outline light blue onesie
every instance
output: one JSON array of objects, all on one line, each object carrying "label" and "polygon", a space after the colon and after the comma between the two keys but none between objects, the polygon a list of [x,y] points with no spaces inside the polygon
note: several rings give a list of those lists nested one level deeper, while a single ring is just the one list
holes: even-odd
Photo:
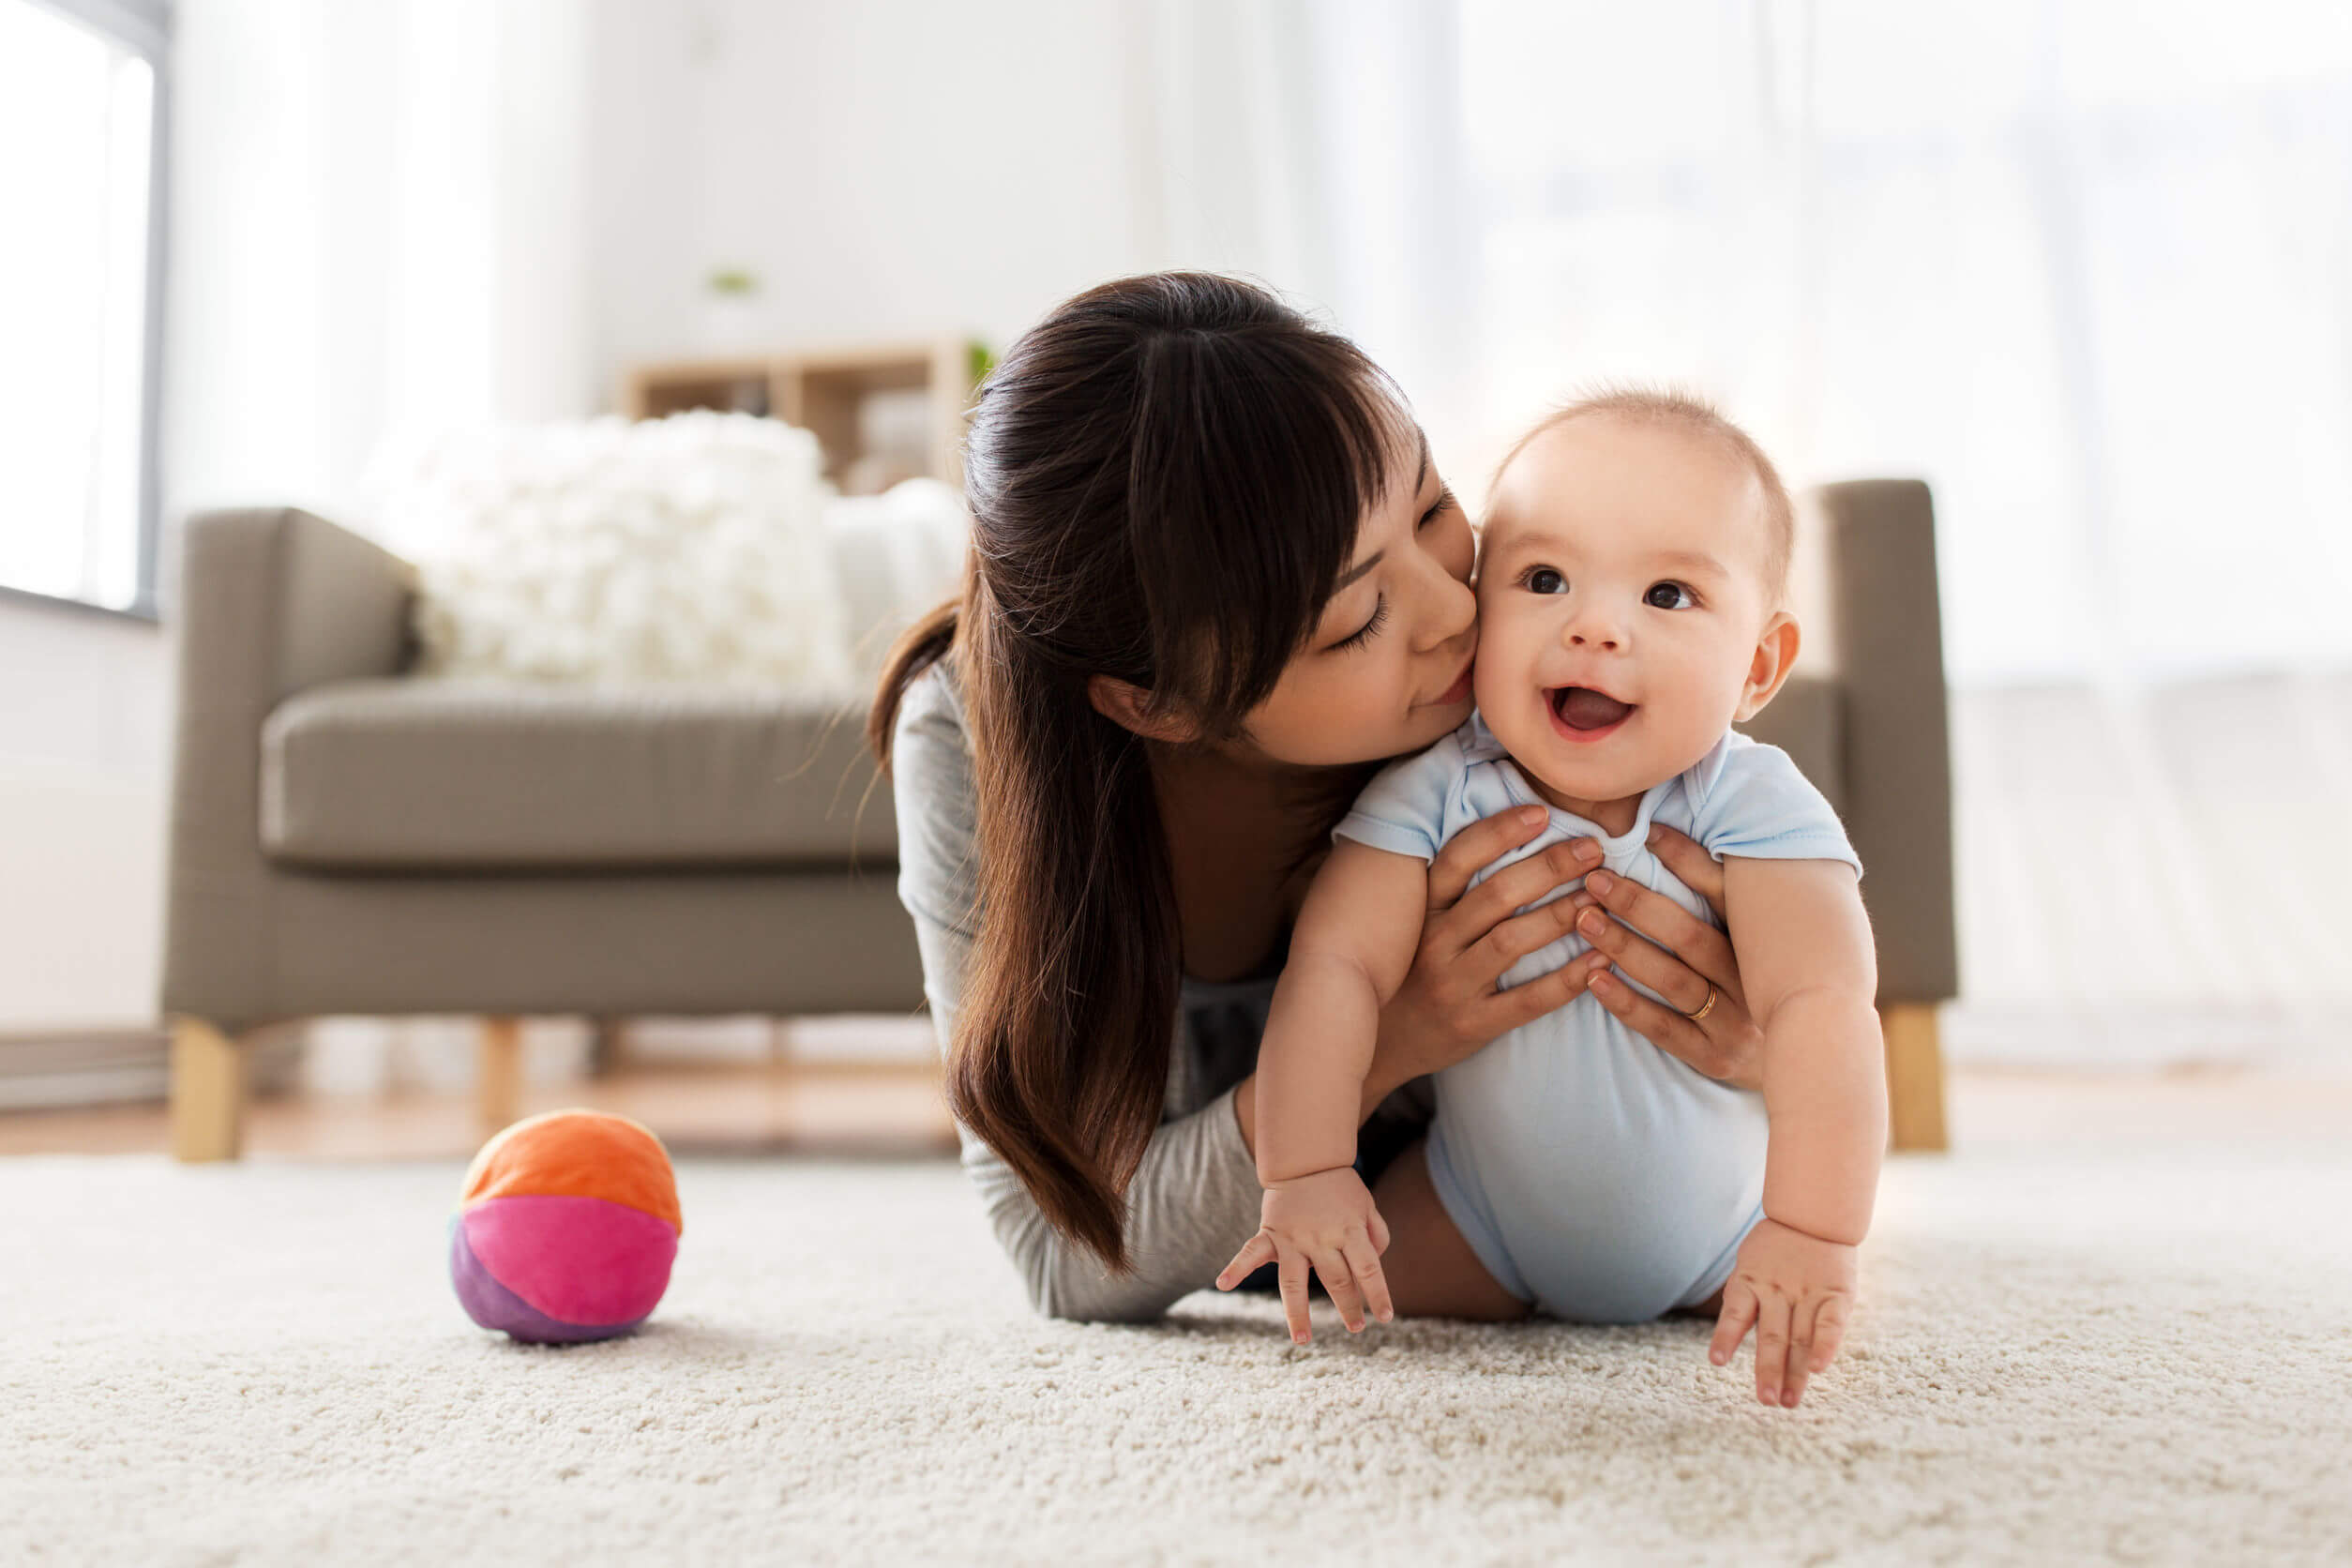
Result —
[{"label": "light blue onesie", "polygon": [[[1707,1299],[1728,1277],[1741,1242],[1759,1218],[1768,1127],[1761,1095],[1714,1082],[1636,1034],[1591,996],[1581,996],[1434,1076],[1436,1108],[1426,1152],[1435,1191],[1470,1247],[1503,1288],[1557,1318],[1595,1322],[1643,1321]],[[1472,880],[1569,837],[1595,837],[1607,869],[1653,888],[1701,918],[1719,925],[1707,902],[1664,867],[1645,845],[1653,821],[1681,830],[1716,856],[1837,860],[1862,869],[1832,808],[1783,751],[1729,730],[1699,763],[1644,792],[1632,829],[1620,837],[1556,806],[1543,833]],[[1368,785],[1334,835],[1427,861],[1463,827],[1502,810],[1543,802],[1477,714],[1423,753],[1393,762]],[[1515,961],[1499,980],[1505,989],[1558,969],[1591,945],[1573,931]],[[1527,909],[1567,896],[1581,881],[1559,887]]]}]

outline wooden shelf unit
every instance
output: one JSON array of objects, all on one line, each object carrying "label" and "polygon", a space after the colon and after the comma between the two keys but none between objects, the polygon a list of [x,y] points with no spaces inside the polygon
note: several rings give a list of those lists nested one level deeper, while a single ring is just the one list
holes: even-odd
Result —
[{"label": "wooden shelf unit", "polygon": [[870,475],[860,415],[868,399],[879,393],[927,393],[921,472],[960,487],[957,454],[981,354],[967,338],[943,337],[931,339],[656,363],[634,368],[626,374],[623,404],[631,418],[656,418],[701,407],[771,416],[813,431],[824,455],[824,475],[850,493],[886,486],[859,482]]}]

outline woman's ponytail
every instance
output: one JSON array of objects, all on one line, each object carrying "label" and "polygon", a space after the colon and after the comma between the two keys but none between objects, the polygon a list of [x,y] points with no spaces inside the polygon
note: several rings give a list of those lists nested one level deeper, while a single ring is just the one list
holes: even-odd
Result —
[{"label": "woman's ponytail", "polygon": [[1128,1269],[1121,1199],[1147,1148],[1165,1093],[1178,985],[1176,921],[1172,884],[1142,740],[1071,697],[1068,683],[987,610],[985,586],[967,626],[965,668],[988,671],[966,686],[978,799],[980,906],[989,912],[975,946],[967,994],[988,1003],[965,1008],[946,1081],[949,1108],[1012,1168],[1055,1226],[1120,1273]]}]

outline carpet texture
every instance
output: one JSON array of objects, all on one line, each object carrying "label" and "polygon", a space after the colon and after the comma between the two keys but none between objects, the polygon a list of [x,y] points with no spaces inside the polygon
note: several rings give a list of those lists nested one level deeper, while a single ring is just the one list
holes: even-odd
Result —
[{"label": "carpet texture", "polygon": [[734,1561],[2345,1561],[2352,1535],[2352,1150],[2279,1147],[2256,1151],[1998,1152],[1891,1162],[1850,1349],[1792,1414],[1754,1404],[1746,1352],[1729,1371],[1708,1366],[1698,1321],[1610,1330],[1403,1321],[1350,1339],[1319,1303],[1316,1344],[1291,1348],[1272,1298],[1197,1295],[1149,1329],[1054,1323],[1031,1317],[954,1166],[681,1159],[685,1232],[669,1296],[633,1337],[576,1348],[523,1348],[468,1323],[446,1283],[445,1229],[463,1164],[173,1166],[160,1157],[20,1157],[0,1163],[0,1561],[164,1563]]}]

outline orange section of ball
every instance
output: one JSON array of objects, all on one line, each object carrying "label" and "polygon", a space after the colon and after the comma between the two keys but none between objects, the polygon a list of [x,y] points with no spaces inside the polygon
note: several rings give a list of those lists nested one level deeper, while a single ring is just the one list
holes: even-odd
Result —
[{"label": "orange section of ball", "polygon": [[647,1127],[628,1118],[581,1108],[545,1112],[512,1123],[485,1143],[470,1166],[460,1198],[463,1205],[507,1196],[572,1196],[596,1198],[630,1207],[664,1220],[684,1235],[672,1168],[660,1140]]}]

